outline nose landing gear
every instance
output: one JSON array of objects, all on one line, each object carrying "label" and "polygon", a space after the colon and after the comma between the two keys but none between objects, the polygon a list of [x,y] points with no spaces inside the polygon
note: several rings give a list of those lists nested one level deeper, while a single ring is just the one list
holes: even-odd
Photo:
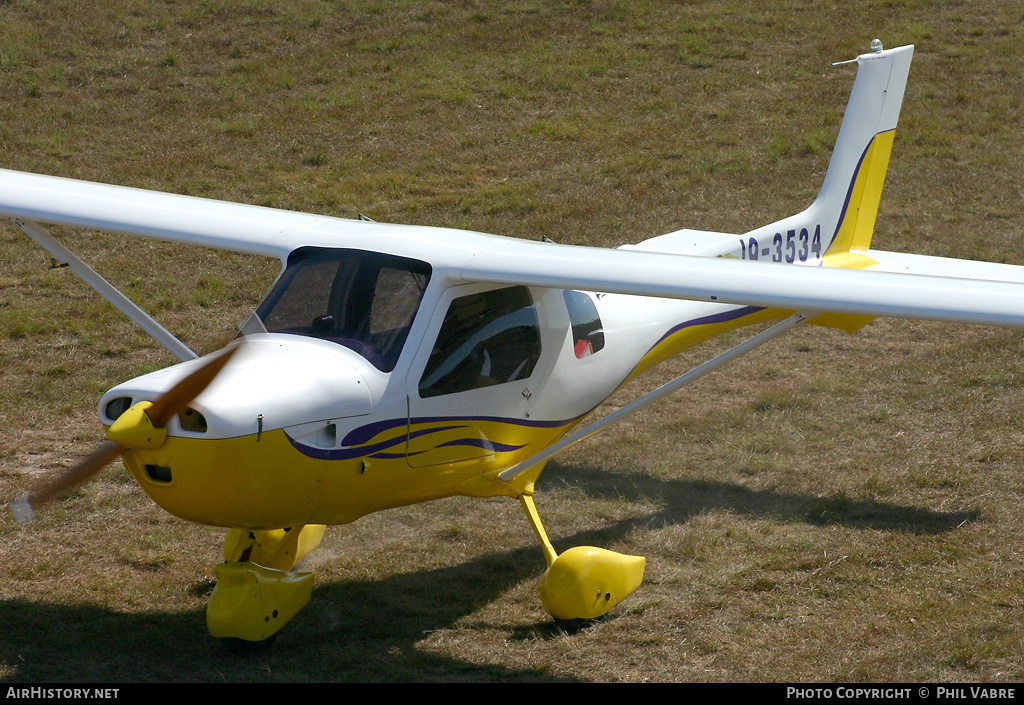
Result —
[{"label": "nose landing gear", "polygon": [[266,531],[230,530],[225,542],[225,562],[215,566],[217,584],[207,608],[207,626],[213,637],[261,643],[273,636],[308,603],[311,596],[313,581],[313,573],[292,571],[296,562],[319,544],[325,529],[324,525],[308,525],[301,527]]}]

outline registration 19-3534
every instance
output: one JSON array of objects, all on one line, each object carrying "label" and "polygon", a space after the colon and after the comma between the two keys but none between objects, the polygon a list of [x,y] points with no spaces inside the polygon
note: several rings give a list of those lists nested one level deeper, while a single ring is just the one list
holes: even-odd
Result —
[{"label": "registration 19-3534", "polygon": [[770,242],[762,244],[755,237],[740,238],[740,259],[753,260],[763,259],[781,263],[805,262],[809,259],[820,259],[822,254],[821,231],[821,225],[816,225],[812,234],[808,228],[790,229],[784,234],[780,232],[775,233]]}]

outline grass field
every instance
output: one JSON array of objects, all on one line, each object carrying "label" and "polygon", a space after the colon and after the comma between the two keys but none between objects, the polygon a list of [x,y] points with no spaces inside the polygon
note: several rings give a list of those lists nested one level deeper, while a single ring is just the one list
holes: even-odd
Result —
[{"label": "grass field", "polygon": [[[203,616],[221,549],[222,530],[187,524],[158,510],[118,466],[23,527],[0,516],[0,682],[273,681],[728,681],[1012,682],[1024,680],[1024,337],[1016,331],[880,319],[854,336],[815,328],[797,332],[551,462],[538,485],[537,503],[557,549],[588,543],[647,557],[646,583],[606,618],[585,624],[555,624],[536,596],[544,559],[516,502],[454,499],[376,514],[330,531],[310,562],[318,577],[312,600],[267,652],[240,658],[207,635]],[[738,233],[805,208],[820,186],[855,70],[831,64],[865,52],[871,39],[917,46],[874,242],[881,249],[1024,264],[1024,9],[1018,0],[822,0],[663,2],[190,0],[0,0],[0,167],[379,221],[450,226],[532,239],[613,247],[685,227]],[[0,500],[72,464],[102,439],[94,404],[107,387],[175,360],[8,223],[0,229]],[[69,247],[200,353],[228,340],[268,286],[277,267],[263,260],[55,227]],[[736,342],[731,338],[664,365],[611,401],[613,407]]]}]

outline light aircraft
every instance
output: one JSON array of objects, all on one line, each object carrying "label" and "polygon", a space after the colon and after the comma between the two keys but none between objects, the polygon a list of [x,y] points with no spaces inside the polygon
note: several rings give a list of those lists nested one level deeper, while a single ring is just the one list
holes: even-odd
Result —
[{"label": "light aircraft", "polygon": [[[179,518],[227,529],[223,562],[216,566],[217,585],[207,608],[207,626],[213,636],[259,643],[275,635],[310,599],[313,574],[295,570],[298,561],[317,546],[327,525],[350,523],[371,512],[455,495],[517,498],[538,539],[548,568],[540,588],[543,607],[556,619],[598,618],[630,595],[643,581],[644,559],[585,545],[556,554],[532,500],[537,479],[550,457],[779,335],[805,324],[855,331],[880,316],[1024,327],[1024,267],[878,251],[870,245],[914,47],[885,50],[877,42],[857,59],[854,85],[820,193],[806,210],[743,234],[681,230],[616,249],[597,249],[469,232],[334,218],[17,172],[0,170],[0,211],[182,360],[178,365],[116,385],[99,399],[98,412],[110,440],[77,469],[11,504],[16,517],[27,521],[47,500],[119,457],[153,501]],[[47,233],[44,224],[87,228],[278,258],[281,274],[231,345],[200,358]],[[757,323],[761,332],[597,422],[589,415],[627,381],[704,340]]]}]

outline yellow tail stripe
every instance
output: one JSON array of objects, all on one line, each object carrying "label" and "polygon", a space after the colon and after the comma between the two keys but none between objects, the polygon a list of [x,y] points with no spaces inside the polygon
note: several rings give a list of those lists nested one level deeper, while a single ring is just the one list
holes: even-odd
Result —
[{"label": "yellow tail stripe", "polygon": [[895,135],[894,129],[877,134],[867,149],[851,189],[848,203],[843,218],[836,235],[824,258],[824,266],[862,268],[876,263],[864,254],[870,246]]}]

